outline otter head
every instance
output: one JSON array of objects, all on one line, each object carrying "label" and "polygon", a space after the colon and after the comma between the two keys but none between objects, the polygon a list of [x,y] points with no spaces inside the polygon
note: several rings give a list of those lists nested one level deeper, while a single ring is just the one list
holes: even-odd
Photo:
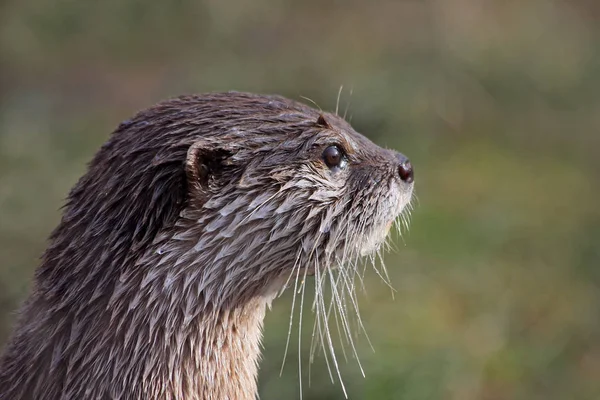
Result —
[{"label": "otter head", "polygon": [[[313,274],[341,265],[346,261],[375,252],[383,242],[391,226],[410,202],[413,189],[413,169],[407,158],[399,153],[378,147],[337,116],[318,112],[304,105],[277,97],[247,97],[238,94],[231,108],[217,111],[217,106],[208,113],[197,106],[187,109],[188,121],[178,129],[190,129],[189,144],[184,163],[187,191],[185,205],[173,227],[160,232],[148,256],[159,259],[145,265],[168,266],[166,281],[173,285],[177,282],[197,296],[211,303],[235,302],[255,296],[275,294],[295,274]],[[161,276],[157,270],[149,275]]]}]

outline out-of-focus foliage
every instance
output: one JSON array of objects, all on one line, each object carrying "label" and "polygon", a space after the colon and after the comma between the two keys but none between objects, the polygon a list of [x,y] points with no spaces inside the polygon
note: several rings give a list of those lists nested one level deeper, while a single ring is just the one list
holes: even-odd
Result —
[{"label": "out-of-focus foliage", "polygon": [[[374,351],[361,336],[358,348],[366,375],[363,379],[354,359],[342,360],[342,373],[351,399],[600,399],[600,67],[600,4],[593,0],[391,0],[387,1],[187,0],[159,1],[121,0],[5,0],[0,6],[0,343],[7,339],[14,310],[26,294],[46,238],[59,219],[62,200],[85,169],[85,164],[118,123],[138,110],[173,94],[233,89],[282,94],[295,99],[307,96],[326,109],[335,109],[339,86],[344,85],[340,103],[355,127],[380,144],[400,150],[411,158],[415,167],[418,200],[410,231],[397,241],[399,250],[385,258],[395,290],[393,295],[374,272],[367,275],[361,309]],[[298,398],[298,348],[295,333],[283,376],[278,376],[288,328],[291,295],[287,292],[268,315],[260,380],[261,399]],[[304,399],[342,399],[341,388],[331,383],[322,357],[307,372],[312,320],[306,312],[302,351]]]}]

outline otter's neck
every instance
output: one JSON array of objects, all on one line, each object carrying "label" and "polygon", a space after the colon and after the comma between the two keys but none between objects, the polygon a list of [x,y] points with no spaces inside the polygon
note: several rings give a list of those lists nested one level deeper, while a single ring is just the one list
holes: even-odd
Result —
[{"label": "otter's neck", "polygon": [[144,376],[138,378],[145,385],[149,385],[149,389],[141,398],[163,398],[200,400],[209,399],[255,399],[257,392],[257,366],[260,355],[261,330],[265,313],[265,303],[258,299],[241,306],[226,310],[216,310],[200,316],[186,325],[181,321],[175,322],[181,326],[173,330],[156,327],[161,333],[154,336],[153,345],[147,347],[145,354],[140,354],[140,360],[130,359],[129,369],[135,369],[138,362],[145,364]]},{"label": "otter's neck", "polygon": [[257,392],[257,374],[263,321],[265,314],[265,305],[263,301],[258,300],[238,308],[221,312],[206,317],[197,333],[196,342],[201,350],[194,353],[187,368],[183,371],[177,367],[176,371],[183,374],[189,382],[196,382],[196,386],[192,393],[181,398],[216,399],[255,399]]}]

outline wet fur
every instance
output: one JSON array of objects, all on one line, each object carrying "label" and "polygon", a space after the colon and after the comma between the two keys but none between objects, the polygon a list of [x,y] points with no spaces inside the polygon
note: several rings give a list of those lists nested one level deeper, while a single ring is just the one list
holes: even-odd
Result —
[{"label": "wet fur", "polygon": [[[234,93],[180,97],[157,105],[122,123],[90,163],[89,170],[70,192],[61,223],[51,235],[50,244],[37,271],[32,293],[22,308],[16,328],[0,360],[0,399],[255,399],[262,324],[266,307],[285,285],[295,285],[308,274],[315,274],[319,286],[335,267],[377,250],[385,237],[389,225],[409,202],[413,187],[398,180],[396,153],[377,147],[335,115],[320,113],[302,104],[279,97]],[[348,152],[349,168],[333,173],[320,159],[324,148],[335,142]],[[340,287],[350,289],[350,274],[342,275]],[[318,328],[322,344],[330,342],[324,334],[323,318]],[[317,307],[322,316],[329,313],[317,297]]]}]

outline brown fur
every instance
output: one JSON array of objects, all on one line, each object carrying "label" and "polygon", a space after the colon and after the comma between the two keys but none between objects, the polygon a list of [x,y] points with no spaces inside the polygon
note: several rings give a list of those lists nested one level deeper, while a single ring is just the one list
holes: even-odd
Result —
[{"label": "brown fur", "polygon": [[[0,399],[255,399],[262,324],[266,306],[294,275],[319,272],[379,247],[389,226],[410,200],[413,185],[398,178],[398,165],[405,160],[400,154],[377,147],[336,116],[320,113],[304,105],[280,97],[235,93],[179,97],[159,104],[122,123],[90,163],[89,170],[70,192],[61,223],[51,235],[49,246],[36,273],[34,289],[21,310],[19,321],[0,361]],[[348,168],[334,172],[325,166],[320,154],[332,143],[341,145],[348,154]]]}]

